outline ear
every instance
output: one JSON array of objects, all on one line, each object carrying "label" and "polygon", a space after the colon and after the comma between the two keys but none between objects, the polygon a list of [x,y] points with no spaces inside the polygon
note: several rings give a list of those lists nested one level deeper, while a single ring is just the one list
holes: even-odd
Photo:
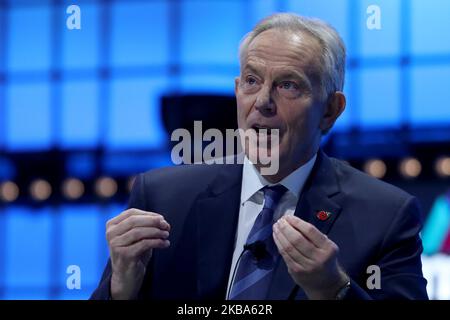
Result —
[{"label": "ear", "polygon": [[326,103],[324,113],[320,123],[320,129],[325,133],[329,131],[333,126],[338,117],[342,114],[345,109],[346,104],[346,100],[345,96],[343,92],[337,91],[329,97]]},{"label": "ear", "polygon": [[239,77],[235,77],[235,95],[237,96],[239,88],[240,79]]}]

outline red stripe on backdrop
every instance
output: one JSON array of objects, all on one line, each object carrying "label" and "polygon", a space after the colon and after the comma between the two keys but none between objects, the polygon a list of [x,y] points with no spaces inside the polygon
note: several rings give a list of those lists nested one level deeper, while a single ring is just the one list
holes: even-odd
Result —
[{"label": "red stripe on backdrop", "polygon": [[450,229],[447,234],[447,236],[440,250],[443,254],[444,253],[450,254]]}]

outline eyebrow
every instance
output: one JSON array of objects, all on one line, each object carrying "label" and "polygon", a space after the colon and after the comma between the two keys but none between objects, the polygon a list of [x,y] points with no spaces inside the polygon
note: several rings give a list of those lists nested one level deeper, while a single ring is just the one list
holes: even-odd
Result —
[{"label": "eyebrow", "polygon": [[280,74],[276,75],[275,80],[278,81],[281,79],[289,78],[293,78],[298,80],[299,81],[304,85],[305,85],[309,88],[313,88],[312,87],[311,83],[307,76],[295,70],[290,70],[288,71],[282,71]]},{"label": "eyebrow", "polygon": [[254,73],[259,76],[260,76],[260,73],[256,67],[250,64],[246,64],[246,65],[243,70],[244,71],[248,70]]},{"label": "eyebrow", "polygon": [[[311,82],[306,75],[295,70],[284,70],[275,76],[275,81],[279,81],[280,79],[291,78],[295,79],[299,81],[304,85],[310,89],[312,89],[312,85]],[[250,71],[254,73],[258,76],[262,76],[261,75],[257,67],[251,64],[247,64],[244,68],[243,70],[246,71],[246,70]]]}]

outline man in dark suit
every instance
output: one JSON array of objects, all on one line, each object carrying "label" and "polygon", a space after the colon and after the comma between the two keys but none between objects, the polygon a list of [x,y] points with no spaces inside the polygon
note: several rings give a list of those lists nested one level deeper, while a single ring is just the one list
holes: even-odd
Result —
[{"label": "man in dark suit", "polygon": [[[323,22],[289,14],[278,14],[262,20],[244,39],[240,48],[241,75],[236,79],[235,91],[237,100],[239,129],[257,132],[257,143],[244,143],[243,164],[198,164],[159,169],[138,176],[132,192],[128,209],[107,223],[107,237],[111,257],[92,299],[339,299],[427,299],[426,283],[421,270],[421,217],[415,198],[397,188],[370,177],[324,154],[320,149],[321,136],[330,130],[346,106],[343,90],[345,62],[345,48],[336,31]],[[252,161],[262,148],[279,161],[279,168],[275,174],[264,175],[265,164]],[[265,129],[279,131],[279,141],[276,151],[271,143],[275,136],[262,134]]]}]

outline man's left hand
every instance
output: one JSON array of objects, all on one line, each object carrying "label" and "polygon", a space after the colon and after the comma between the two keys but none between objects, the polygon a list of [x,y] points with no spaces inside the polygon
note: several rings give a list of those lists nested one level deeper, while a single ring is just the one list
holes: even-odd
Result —
[{"label": "man's left hand", "polygon": [[339,265],[337,257],[339,249],[337,245],[311,224],[302,220],[295,216],[284,216],[277,221],[273,227],[273,237],[276,245],[287,266],[289,272],[295,283],[301,287],[305,292],[309,299],[335,299],[337,292],[348,282],[349,278]]}]

